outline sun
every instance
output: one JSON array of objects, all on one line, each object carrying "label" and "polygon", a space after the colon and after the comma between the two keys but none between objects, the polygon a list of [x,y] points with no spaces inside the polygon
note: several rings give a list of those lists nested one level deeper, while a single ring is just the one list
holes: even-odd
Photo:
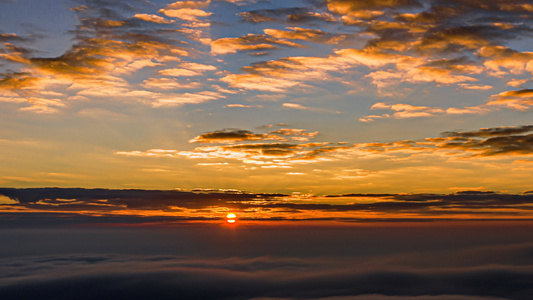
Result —
[{"label": "sun", "polygon": [[229,213],[228,215],[227,213],[226,220],[227,222],[232,224],[236,222],[236,215],[233,213]]}]

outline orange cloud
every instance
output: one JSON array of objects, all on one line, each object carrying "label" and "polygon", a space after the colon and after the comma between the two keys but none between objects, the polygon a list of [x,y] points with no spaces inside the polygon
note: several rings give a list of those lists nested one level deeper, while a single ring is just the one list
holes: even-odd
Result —
[{"label": "orange cloud", "polygon": [[[445,84],[453,84],[465,82],[477,81],[477,78],[460,74],[477,72],[477,69],[443,66],[430,66],[426,59],[417,57],[381,52],[374,49],[342,49],[327,57],[290,57],[258,63],[242,68],[247,74],[231,74],[221,79],[234,87],[279,92],[307,81],[322,80],[331,80],[330,72],[339,72],[362,65],[374,69],[387,68],[386,71],[379,70],[368,73],[365,78],[371,78],[373,83],[380,87],[387,86],[394,83],[407,82],[417,83],[422,82],[435,82]],[[264,80],[264,85],[260,83]]]},{"label": "orange cloud", "polygon": [[354,145],[354,149],[364,152],[379,153],[410,152],[411,154],[418,153],[445,153],[450,157],[453,155],[465,158],[485,157],[506,155],[510,156],[523,155],[533,155],[533,126],[529,125],[524,126],[510,127],[484,128],[477,131],[467,132],[451,131],[453,132],[443,132],[442,137],[434,138],[428,138],[418,141],[403,141],[388,143],[376,143],[358,144]]},{"label": "orange cloud", "polygon": [[369,109],[374,110],[387,109],[395,112],[391,114],[371,115],[364,116],[358,120],[362,122],[371,122],[377,119],[382,119],[393,118],[398,119],[436,116],[442,114],[451,114],[455,115],[468,114],[482,114],[487,113],[493,110],[488,105],[482,105],[470,107],[457,108],[453,107],[445,109],[444,108],[420,106],[415,106],[407,104],[394,104],[390,105],[381,102],[377,102]]},{"label": "orange cloud", "polygon": [[267,91],[272,92],[285,92],[286,90],[299,84],[300,83],[295,81],[275,78],[265,78],[264,76],[253,74],[231,74],[221,78],[221,81],[228,83],[232,87],[237,88],[241,88],[253,90]]},{"label": "orange cloud", "polygon": [[134,17],[144,21],[149,22],[161,24],[169,24],[174,22],[173,20],[171,21],[164,18],[163,17],[151,14],[135,14]]},{"label": "orange cloud", "polygon": [[153,78],[143,81],[141,86],[148,89],[168,90],[185,89],[194,89],[198,88],[202,86],[202,84],[198,82],[185,82],[172,78],[173,79],[167,78]]},{"label": "orange cloud", "polygon": [[39,80],[37,77],[33,76],[29,73],[21,72],[12,72],[0,74],[1,78],[0,79],[0,89],[9,90],[22,90],[29,87],[33,87]]},{"label": "orange cloud", "polygon": [[178,1],[174,3],[168,5],[164,9],[160,9],[159,13],[163,14],[166,16],[174,18],[178,18],[185,21],[194,22],[200,22],[199,18],[209,17],[213,13],[204,11],[203,8],[207,8],[211,1],[209,0],[207,1]]},{"label": "orange cloud", "polygon": [[308,109],[308,108],[299,104],[295,103],[283,103],[283,107],[293,109],[305,110]]},{"label": "orange cloud", "polygon": [[529,82],[531,80],[527,79],[513,79],[508,81],[507,85],[510,86],[517,88],[522,86]]},{"label": "orange cloud", "polygon": [[422,117],[428,117],[433,116],[436,114],[444,112],[442,108],[434,108],[422,106],[416,106],[405,104],[399,104],[389,105],[379,102],[371,106],[371,110],[380,109],[389,109],[396,112],[390,116],[399,119],[405,118]]},{"label": "orange cloud", "polygon": [[472,107],[454,108],[450,108],[446,109],[446,113],[451,114],[457,114],[455,115],[462,114],[483,114],[491,111],[491,109],[483,106],[474,106]]},{"label": "orange cloud", "polygon": [[260,108],[263,106],[259,105],[251,105],[235,104],[227,104],[229,105],[225,105],[224,108],[252,108],[256,107]]},{"label": "orange cloud", "polygon": [[510,109],[521,111],[525,111],[529,110],[533,108],[533,89],[522,89],[522,90],[502,92],[492,97],[494,100],[489,101],[486,105],[493,106],[502,106],[506,107]]},{"label": "orange cloud", "polygon": [[174,94],[154,94],[148,99],[153,107],[170,106],[180,106],[186,104],[196,104],[219,99],[226,97],[220,93],[211,91],[203,91],[194,93]]},{"label": "orange cloud", "polygon": [[211,1],[212,0],[199,0],[195,1],[178,1],[170,4],[165,8],[172,9],[193,8],[206,8],[210,5]]},{"label": "orange cloud", "polygon": [[461,83],[457,85],[459,86],[459,87],[464,89],[475,90],[486,90],[491,89],[494,87],[490,85],[479,85],[467,84]]},{"label": "orange cloud", "polygon": [[202,75],[205,71],[215,71],[217,68],[211,65],[207,65],[203,64],[188,62],[190,63],[183,63],[179,65],[181,67],[161,70],[157,73],[164,76],[177,77],[189,77],[198,76]]},{"label": "orange cloud", "polygon": [[[502,76],[508,74],[509,72],[513,74],[520,74],[525,71],[533,73],[533,52],[519,52],[503,46],[486,46],[488,47],[483,47],[476,53],[487,60],[482,64],[491,72],[489,73],[495,76]],[[503,69],[507,69],[509,71],[501,70]]]},{"label": "orange cloud", "polygon": [[198,17],[207,17],[211,15],[212,15],[212,13],[203,11],[204,10],[198,9],[187,8],[184,8],[180,9],[163,9],[158,12],[162,13],[168,17],[177,18],[187,21],[195,21],[195,22],[199,21]]},{"label": "orange cloud", "polygon": [[211,53],[216,54],[230,54],[235,53],[239,51],[260,51],[277,49],[279,45],[291,47],[297,47],[300,45],[286,40],[280,39],[270,38],[265,35],[253,34],[249,34],[244,36],[232,38],[223,38],[215,40],[211,44]]}]

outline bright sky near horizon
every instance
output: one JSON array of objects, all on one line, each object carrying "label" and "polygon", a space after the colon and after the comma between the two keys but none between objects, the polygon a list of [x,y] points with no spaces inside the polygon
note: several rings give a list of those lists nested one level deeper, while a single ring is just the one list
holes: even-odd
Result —
[{"label": "bright sky near horizon", "polygon": [[0,187],[81,187],[161,189],[236,189],[259,193],[300,193],[320,194],[367,193],[452,193],[463,190],[520,193],[533,190],[532,53],[533,4],[524,0],[460,0],[442,1],[392,0],[196,1],[4,0],[0,2]]}]

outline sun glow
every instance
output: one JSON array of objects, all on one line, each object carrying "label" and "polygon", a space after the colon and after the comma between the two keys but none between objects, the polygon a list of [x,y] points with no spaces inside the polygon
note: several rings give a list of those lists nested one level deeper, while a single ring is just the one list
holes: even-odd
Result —
[{"label": "sun glow", "polygon": [[228,223],[232,224],[236,222],[236,215],[233,213],[229,213],[228,215],[227,213],[226,219],[227,223]]}]

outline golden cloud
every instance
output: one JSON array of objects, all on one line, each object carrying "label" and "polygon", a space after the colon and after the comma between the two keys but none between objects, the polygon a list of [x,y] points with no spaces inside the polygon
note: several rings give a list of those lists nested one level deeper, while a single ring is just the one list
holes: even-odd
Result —
[{"label": "golden cloud", "polygon": [[204,10],[198,9],[187,8],[184,8],[180,9],[162,9],[158,12],[168,16],[166,17],[178,18],[187,21],[195,21],[193,22],[201,21],[197,18],[202,17],[207,17],[211,15],[212,15],[212,13],[203,11]]},{"label": "golden cloud", "polygon": [[135,14],[134,17],[144,21],[149,22],[161,24],[169,24],[175,22],[172,20],[168,20],[160,16],[155,15],[151,14]]},{"label": "golden cloud", "polygon": [[287,27],[288,30],[268,29],[263,30],[265,34],[273,37],[279,39],[289,39],[310,41],[325,42],[338,42],[342,36],[330,34],[321,30],[315,29],[309,29],[297,27]]},{"label": "golden cloud", "polygon": [[[513,74],[520,74],[525,71],[533,73],[533,52],[519,52],[503,46],[486,46],[488,47],[483,47],[476,53],[480,56],[486,59],[484,65],[493,76],[501,76],[505,75],[509,72]],[[501,69],[507,69],[507,72]]]},{"label": "golden cloud", "polygon": [[194,89],[198,88],[202,86],[202,84],[198,82],[188,82],[180,81],[176,79],[172,78],[151,78],[144,81],[141,86],[148,89],[170,90],[183,89]]},{"label": "golden cloud", "polygon": [[522,90],[502,92],[492,97],[494,100],[489,101],[486,105],[493,106],[504,106],[510,109],[521,111],[525,111],[533,109],[533,89],[522,89]]},{"label": "golden cloud", "polygon": [[232,38],[223,38],[215,40],[211,44],[211,53],[216,54],[230,54],[235,53],[239,51],[260,51],[276,49],[280,46],[294,47],[298,47],[301,45],[282,39],[270,38],[265,35],[255,34],[249,34],[244,36]]}]

